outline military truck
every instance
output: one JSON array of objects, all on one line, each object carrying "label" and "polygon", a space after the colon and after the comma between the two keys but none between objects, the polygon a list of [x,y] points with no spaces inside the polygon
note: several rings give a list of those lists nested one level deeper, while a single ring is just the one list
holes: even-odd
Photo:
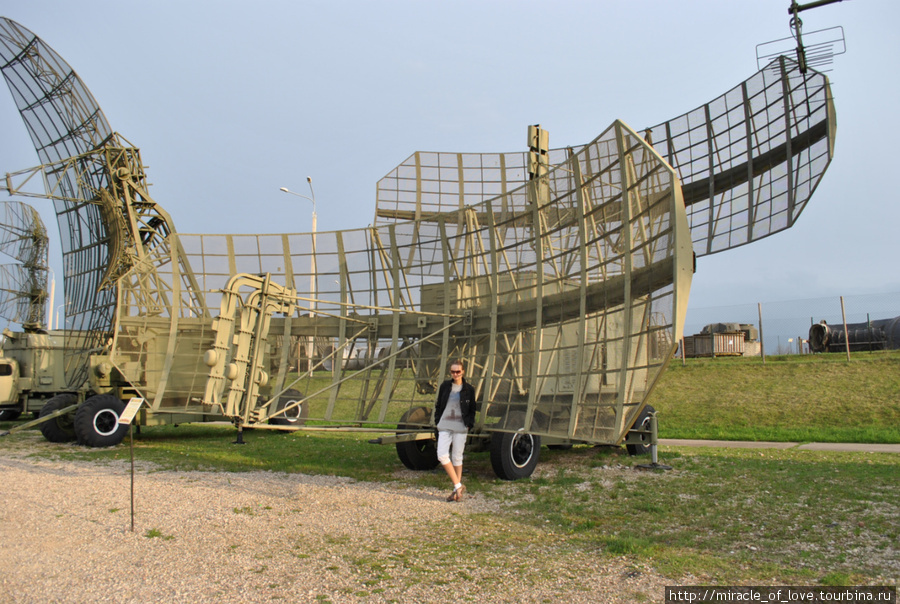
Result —
[{"label": "military truck", "polygon": [[24,413],[31,413],[42,421],[39,425],[43,436],[51,442],[77,441],[88,446],[108,446],[120,443],[128,427],[118,425],[118,415],[124,407],[122,401],[109,395],[94,396],[89,383],[85,382],[81,387],[72,388],[67,383],[65,374],[66,334],[61,330],[30,332],[14,332],[6,328],[3,333],[3,344],[0,353],[0,419],[8,421],[17,419]]},{"label": "military truck", "polygon": [[61,394],[76,394],[66,388],[64,372],[64,334],[60,331],[38,333],[14,332],[7,328],[3,332],[2,348],[0,346],[0,420],[8,421],[17,419],[22,413],[32,413],[37,417],[47,401]]},{"label": "military truck", "polygon": [[97,393],[96,385],[87,380],[80,387],[71,387],[67,382],[65,373],[66,359],[66,340],[77,341],[77,335],[61,330],[20,332],[4,329],[0,356],[0,420],[8,421],[17,419],[24,413],[31,413],[42,421],[38,424],[44,437],[51,442],[77,441],[88,446],[110,446],[120,443],[128,427],[118,424],[119,413],[125,408],[119,393]]}]

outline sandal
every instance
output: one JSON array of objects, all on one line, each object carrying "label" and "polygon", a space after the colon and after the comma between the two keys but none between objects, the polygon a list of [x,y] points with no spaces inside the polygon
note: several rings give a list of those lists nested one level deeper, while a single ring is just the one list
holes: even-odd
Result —
[{"label": "sandal", "polygon": [[452,502],[457,501],[457,490],[455,490],[451,492],[451,493],[446,499],[447,502]]}]

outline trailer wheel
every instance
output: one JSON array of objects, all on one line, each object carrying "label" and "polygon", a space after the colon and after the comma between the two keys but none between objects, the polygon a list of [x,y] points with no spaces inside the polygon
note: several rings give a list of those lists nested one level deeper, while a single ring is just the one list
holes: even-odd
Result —
[{"label": "trailer wheel", "polygon": [[[395,444],[398,457],[406,468],[416,471],[426,471],[434,469],[438,464],[435,441],[431,439],[400,442]],[[430,420],[430,410],[425,407],[417,407],[407,411],[402,417],[397,427],[399,431],[421,429],[421,424],[427,424]]]},{"label": "trailer wheel", "polygon": [[[57,417],[40,424],[40,430],[45,439],[51,442],[60,443],[74,441],[76,437],[74,426],[74,413],[69,413]],[[77,402],[77,398],[76,394],[66,393],[64,394],[59,394],[49,399],[42,407],[40,413],[40,417],[44,417],[53,413],[60,409],[73,405]]]},{"label": "trailer wheel", "polygon": [[[491,439],[491,463],[496,475],[503,480],[515,480],[529,477],[534,471],[538,463],[541,443],[540,436],[521,432],[510,433],[500,432],[494,432]],[[511,421],[507,423],[516,424]]]},{"label": "trailer wheel", "polygon": [[[269,419],[269,424],[274,425],[301,426],[304,425],[308,416],[308,406],[306,401],[298,406],[294,407],[285,413]],[[285,393],[281,395],[276,403],[276,412],[279,411],[303,398],[303,394],[299,391],[295,389],[288,389]]]},{"label": "trailer wheel", "polygon": [[12,409],[4,409],[0,411],[0,421],[13,421],[19,418],[21,411]]},{"label": "trailer wheel", "polygon": [[[650,454],[651,444],[651,436],[647,434],[634,435],[640,439],[641,444],[626,444],[626,448],[628,453],[633,456]],[[652,406],[646,405],[632,427],[643,430],[650,430],[650,415],[656,411]]]},{"label": "trailer wheel", "polygon": [[74,428],[79,444],[91,447],[108,447],[118,445],[123,439],[128,430],[128,425],[118,423],[119,417],[125,408],[125,404],[115,396],[108,394],[102,394],[90,397],[76,411],[74,423]]}]

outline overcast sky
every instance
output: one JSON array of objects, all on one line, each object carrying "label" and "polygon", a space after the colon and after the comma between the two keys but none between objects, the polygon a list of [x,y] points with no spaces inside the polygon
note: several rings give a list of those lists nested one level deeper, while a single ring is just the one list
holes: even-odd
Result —
[{"label": "overcast sky", "polygon": [[[0,13],[38,34],[74,68],[94,95],[114,130],[141,149],[155,200],[169,212],[181,233],[309,232],[312,204],[278,191],[283,186],[308,195],[306,176],[314,179],[319,231],[365,227],[373,221],[375,182],[415,151],[489,152],[525,150],[527,125],[539,123],[550,132],[551,148],[588,142],[619,118],[638,130],[680,115],[720,95],[757,71],[756,45],[789,36],[788,0],[334,1],[100,1],[0,0]],[[900,3],[895,0],[847,0],[803,13],[804,33],[842,25],[848,50],[830,66],[838,125],[835,158],[795,227],[766,240],[699,260],[690,305],[700,307],[900,291],[900,271],[897,267],[900,205],[893,175],[896,161]],[[0,174],[37,165],[37,157],[7,89],[0,90]],[[55,221],[48,202],[36,201],[54,235],[54,254],[58,254]]]}]

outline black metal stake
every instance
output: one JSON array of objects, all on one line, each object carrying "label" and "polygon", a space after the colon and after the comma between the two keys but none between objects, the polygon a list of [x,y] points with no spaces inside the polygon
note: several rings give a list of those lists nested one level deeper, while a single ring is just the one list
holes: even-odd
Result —
[{"label": "black metal stake", "polygon": [[133,427],[133,422],[129,425],[130,447],[131,477],[131,532],[134,532],[135,528],[134,514],[134,503],[135,499],[134,494],[134,478],[135,470],[134,466]]},{"label": "black metal stake", "polygon": [[652,412],[650,416],[651,446],[651,464],[639,464],[634,468],[642,470],[671,470],[672,467],[658,462],[657,445],[658,447],[658,422],[656,412]]}]

